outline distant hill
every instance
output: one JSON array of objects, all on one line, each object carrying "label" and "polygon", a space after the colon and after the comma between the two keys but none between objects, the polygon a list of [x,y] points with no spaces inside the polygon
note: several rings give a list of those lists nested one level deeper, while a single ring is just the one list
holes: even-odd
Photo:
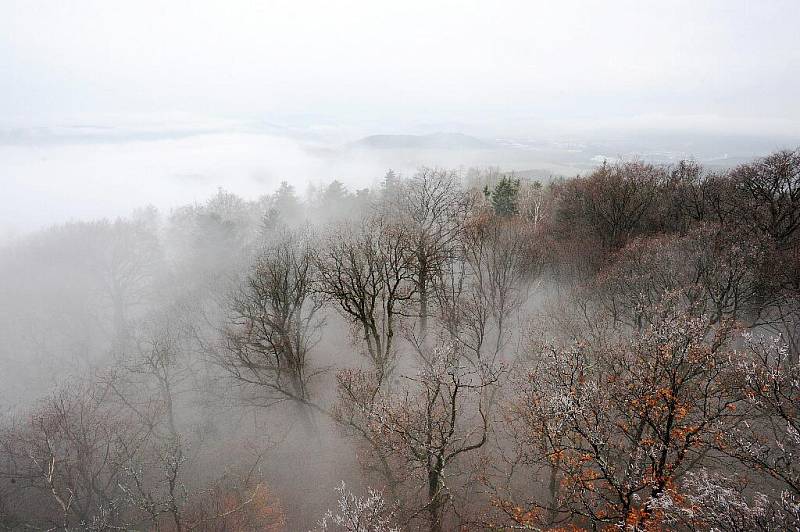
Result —
[{"label": "distant hill", "polygon": [[487,149],[495,147],[492,143],[460,133],[436,133],[427,135],[374,135],[365,137],[351,144],[350,147],[376,149]]}]

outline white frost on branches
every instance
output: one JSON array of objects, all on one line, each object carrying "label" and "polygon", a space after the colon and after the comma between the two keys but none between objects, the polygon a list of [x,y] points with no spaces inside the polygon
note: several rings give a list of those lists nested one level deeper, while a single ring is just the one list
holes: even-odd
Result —
[{"label": "white frost on branches", "polygon": [[687,474],[682,485],[682,493],[680,497],[667,492],[649,502],[650,509],[663,511],[665,524],[676,525],[681,523],[714,531],[792,530],[800,525],[800,503],[786,491],[782,492],[780,500],[772,500],[763,493],[755,492],[748,496],[743,493],[741,485],[723,475],[709,473],[705,468],[697,472],[691,472]]},{"label": "white frost on branches", "polygon": [[338,502],[338,512],[329,509],[319,523],[318,531],[369,532],[400,532],[400,528],[392,524],[395,517],[394,511],[390,508],[380,492],[368,487],[368,495],[364,497],[357,496],[348,489],[344,481],[336,490],[340,495]]}]

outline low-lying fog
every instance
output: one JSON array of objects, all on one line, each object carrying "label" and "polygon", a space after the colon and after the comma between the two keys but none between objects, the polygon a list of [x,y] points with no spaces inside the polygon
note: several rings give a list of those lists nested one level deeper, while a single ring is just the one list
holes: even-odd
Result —
[{"label": "low-lying fog", "polygon": [[457,133],[426,132],[418,135],[386,135],[350,136],[328,131],[326,135],[258,130],[252,127],[191,129],[170,131],[105,127],[74,126],[62,128],[7,129],[0,132],[0,197],[0,242],[63,221],[121,217],[144,205],[152,205],[165,212],[188,202],[204,202],[221,188],[250,200],[274,191],[282,181],[289,181],[302,196],[308,185],[338,180],[352,190],[374,186],[389,168],[408,175],[423,165],[462,169],[493,166],[528,177],[545,178],[552,175],[576,175],[606,160],[639,158],[663,164],[687,157],[696,158],[708,166],[730,166],[752,156],[763,155],[778,147],[794,143],[785,139],[685,135],[657,134],[618,133],[601,141],[586,137],[560,136],[548,139],[512,138],[493,135],[474,136]]}]

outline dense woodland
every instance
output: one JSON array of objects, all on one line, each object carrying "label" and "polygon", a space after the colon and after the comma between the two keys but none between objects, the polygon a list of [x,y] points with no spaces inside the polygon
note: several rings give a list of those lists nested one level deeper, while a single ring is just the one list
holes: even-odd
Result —
[{"label": "dense woodland", "polygon": [[250,202],[222,190],[208,201],[162,213],[147,207],[116,221],[72,222],[29,235],[1,248],[0,262],[0,530],[292,530],[612,530],[800,530],[800,151],[789,149],[725,171],[710,171],[690,160],[662,167],[638,161],[603,164],[587,175],[539,182],[492,170],[423,169],[408,177],[389,172],[377,187],[352,193],[337,181],[301,194],[286,182],[274,193]]}]

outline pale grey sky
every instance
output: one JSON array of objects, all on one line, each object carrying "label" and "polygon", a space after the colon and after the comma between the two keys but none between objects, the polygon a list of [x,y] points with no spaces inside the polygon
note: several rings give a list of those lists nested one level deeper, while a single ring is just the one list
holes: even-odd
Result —
[{"label": "pale grey sky", "polygon": [[401,131],[419,124],[464,125],[495,132],[520,133],[606,127],[696,128],[717,132],[797,135],[800,131],[800,107],[796,101],[800,82],[800,1],[675,1],[615,0],[599,1],[437,1],[433,0],[371,1],[222,1],[3,0],[0,4],[0,122],[13,125],[170,123],[257,119],[292,125],[355,126],[365,131]]}]

